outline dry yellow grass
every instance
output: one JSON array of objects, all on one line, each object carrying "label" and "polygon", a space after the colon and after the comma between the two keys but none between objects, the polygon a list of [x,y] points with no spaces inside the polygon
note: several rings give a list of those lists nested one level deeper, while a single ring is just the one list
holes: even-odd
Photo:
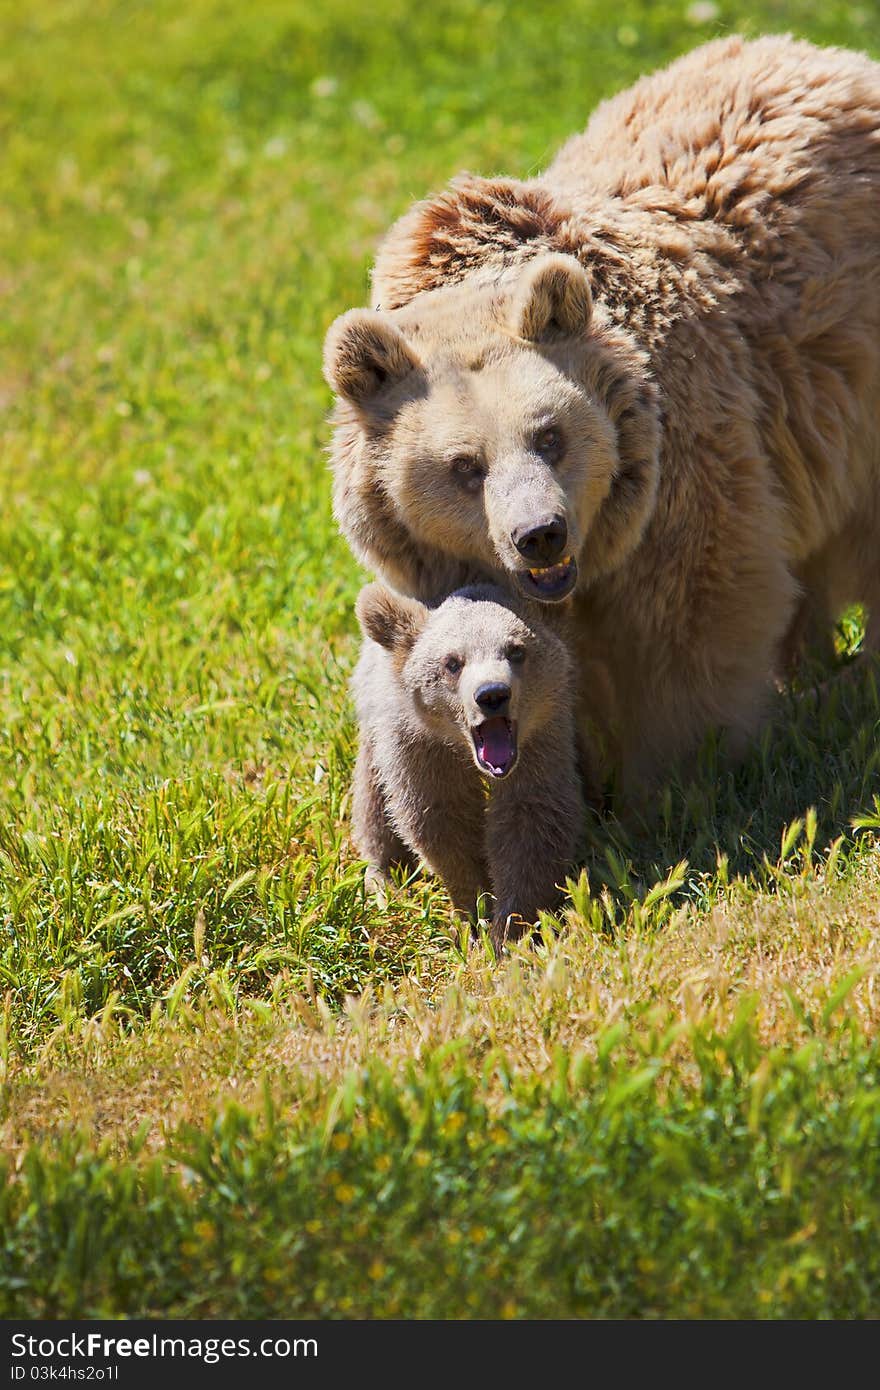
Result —
[{"label": "dry yellow grass", "polygon": [[543,1077],[552,1071],[559,1051],[592,1054],[599,1038],[615,1025],[623,1025],[619,1044],[636,1061],[647,1040],[668,1034],[667,1061],[687,1073],[690,1030],[722,1035],[731,1027],[747,996],[752,1002],[751,1022],[764,1049],[795,1049],[830,1020],[822,1017],[843,980],[851,985],[841,1004],[865,1037],[876,1037],[880,1020],[880,848],[863,856],[858,884],[829,882],[821,871],[785,881],[782,891],[757,893],[738,883],[707,915],[686,905],[660,931],[625,929],[615,937],[590,931],[575,920],[548,946],[514,948],[510,959],[497,966],[481,947],[474,947],[444,983],[414,978],[347,1002],[342,1014],[331,1013],[319,997],[303,997],[275,1010],[228,1012],[216,1006],[181,1011],[173,1022],[155,1022],[138,1036],[121,1036],[113,1023],[88,1022],[75,1037],[61,1036],[33,1063],[10,1074],[0,1143],[7,1154],[21,1154],[31,1142],[76,1129],[121,1151],[142,1128],[148,1153],[162,1148],[181,1123],[203,1126],[227,1100],[248,1108],[264,1105],[266,1085],[282,1112],[339,1087],[348,1071],[376,1058],[394,1068],[451,1044],[478,1074],[490,1054],[502,1060],[505,1071]]}]

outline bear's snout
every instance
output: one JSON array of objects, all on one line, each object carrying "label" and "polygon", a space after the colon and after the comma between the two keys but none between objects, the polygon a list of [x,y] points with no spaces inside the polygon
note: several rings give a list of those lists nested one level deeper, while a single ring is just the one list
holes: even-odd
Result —
[{"label": "bear's snout", "polygon": [[539,524],[528,527],[517,527],[511,534],[511,538],[517,550],[527,561],[531,567],[539,568],[551,566],[557,562],[564,553],[568,537],[568,530],[565,518],[558,514],[551,518],[542,520]]},{"label": "bear's snout", "polygon": [[496,716],[505,714],[508,710],[511,694],[511,687],[502,681],[486,682],[475,690],[473,698],[480,710],[489,715]]}]

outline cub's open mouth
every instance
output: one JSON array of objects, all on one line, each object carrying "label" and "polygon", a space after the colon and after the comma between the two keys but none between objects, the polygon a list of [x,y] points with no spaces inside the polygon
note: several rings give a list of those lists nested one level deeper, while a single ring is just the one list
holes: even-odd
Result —
[{"label": "cub's open mouth", "polygon": [[522,592],[529,598],[536,598],[543,601],[559,601],[565,598],[572,592],[577,580],[577,564],[572,556],[566,556],[563,560],[554,565],[543,568],[536,568],[517,572],[517,581]]},{"label": "cub's open mouth", "polygon": [[486,720],[471,730],[477,765],[494,778],[504,778],[513,768],[517,760],[516,722],[497,715]]}]

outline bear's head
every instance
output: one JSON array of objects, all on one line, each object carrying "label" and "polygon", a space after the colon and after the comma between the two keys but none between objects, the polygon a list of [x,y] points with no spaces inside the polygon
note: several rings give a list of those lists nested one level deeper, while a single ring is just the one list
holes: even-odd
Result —
[{"label": "bear's head", "polygon": [[456,592],[434,610],[374,583],[363,588],[355,606],[364,635],[391,653],[392,666],[418,720],[444,741],[464,744],[481,773],[496,780],[508,776],[517,765],[520,749],[549,722],[569,719],[572,699],[571,663],[565,644],[544,625],[529,620],[513,599],[493,586],[476,586]]},{"label": "bear's head", "polygon": [[335,513],[358,558],[401,592],[436,602],[456,586],[479,580],[501,581],[529,599],[548,603],[566,598],[576,586],[616,567],[638,542],[652,511],[657,483],[659,436],[657,398],[640,350],[594,306],[587,274],[574,256],[547,252],[513,269],[483,269],[456,283],[425,291],[394,311],[351,310],[330,326],[325,345],[325,375],[338,396],[333,447]]}]

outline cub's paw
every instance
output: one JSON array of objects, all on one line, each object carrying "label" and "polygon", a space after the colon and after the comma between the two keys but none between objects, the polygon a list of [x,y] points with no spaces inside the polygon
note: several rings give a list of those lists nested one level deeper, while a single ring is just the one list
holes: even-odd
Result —
[{"label": "cub's paw", "polygon": [[527,921],[516,912],[495,916],[489,932],[489,939],[497,955],[501,954],[507,943],[519,940],[532,929],[533,924]]},{"label": "cub's paw", "polygon": [[375,865],[368,865],[365,871],[364,881],[367,892],[372,896],[378,906],[383,909],[387,907],[388,899],[388,879],[379,867]]}]

